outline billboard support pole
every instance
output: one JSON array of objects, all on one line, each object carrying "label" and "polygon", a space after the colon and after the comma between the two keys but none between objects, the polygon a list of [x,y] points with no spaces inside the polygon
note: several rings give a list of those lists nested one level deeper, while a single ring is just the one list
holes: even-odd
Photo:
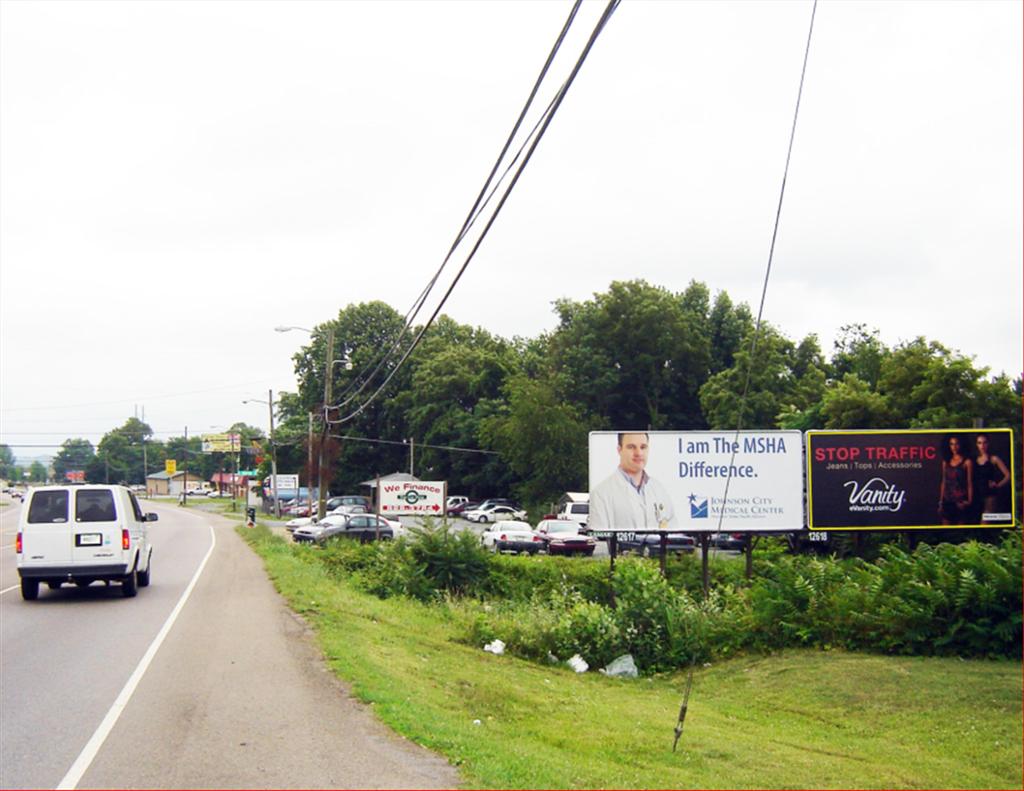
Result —
[{"label": "billboard support pole", "polygon": [[662,532],[660,536],[660,549],[659,553],[660,563],[660,572],[663,578],[667,578],[666,564],[667,560],[668,544],[668,540],[667,533]]},{"label": "billboard support pole", "polygon": [[611,532],[608,537],[609,560],[610,560],[609,572],[611,597],[611,606],[615,608],[614,578],[616,555],[617,557],[617,532]]},{"label": "billboard support pole", "polygon": [[752,555],[754,546],[756,539],[752,534],[747,534],[745,538],[744,554],[745,554],[746,567],[745,571],[747,580],[750,581],[753,575],[753,568]]},{"label": "billboard support pole", "polygon": [[710,589],[709,572],[709,552],[710,536],[707,534],[701,534],[700,541],[702,556],[702,573],[703,593],[706,599]]}]

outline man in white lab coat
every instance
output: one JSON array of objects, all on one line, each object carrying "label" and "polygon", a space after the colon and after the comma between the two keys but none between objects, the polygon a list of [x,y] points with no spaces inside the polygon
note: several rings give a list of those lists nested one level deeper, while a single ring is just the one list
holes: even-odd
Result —
[{"label": "man in white lab coat", "polygon": [[649,435],[645,433],[619,433],[617,448],[619,456],[619,465],[611,476],[596,486],[590,494],[590,502],[588,526],[591,530],[614,529],[669,529],[675,527],[675,515],[671,498],[664,486],[650,477],[645,470],[649,449]]}]

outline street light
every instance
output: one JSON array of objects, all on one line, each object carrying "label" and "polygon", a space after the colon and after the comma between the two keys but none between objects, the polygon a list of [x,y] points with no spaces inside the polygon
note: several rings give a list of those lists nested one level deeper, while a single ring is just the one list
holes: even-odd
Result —
[{"label": "street light", "polygon": [[268,401],[265,402],[260,399],[244,399],[243,403],[257,402],[258,403],[267,403],[269,411],[269,423],[270,427],[269,438],[272,456],[272,486],[274,501],[275,517],[280,519],[280,503],[278,495],[277,469],[276,460],[276,445],[274,439],[273,393],[272,389],[268,391]]},{"label": "street light", "polygon": [[[318,516],[322,518],[325,513],[325,503],[326,497],[324,485],[324,447],[328,433],[327,410],[331,401],[331,391],[333,375],[334,333],[334,327],[328,327],[323,407],[324,413],[323,417],[324,421],[319,450],[318,479]],[[285,332],[295,329],[309,333],[311,336],[315,334],[311,329],[296,326],[277,326],[274,331]]]}]

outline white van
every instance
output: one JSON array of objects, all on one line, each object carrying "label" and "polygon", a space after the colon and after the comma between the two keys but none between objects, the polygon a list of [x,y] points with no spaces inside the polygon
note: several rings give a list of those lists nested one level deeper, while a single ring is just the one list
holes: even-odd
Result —
[{"label": "white van", "polygon": [[587,526],[589,519],[589,502],[568,502],[562,505],[557,515],[557,519],[575,522],[584,527]]},{"label": "white van", "polygon": [[55,590],[67,581],[83,587],[95,581],[119,582],[124,597],[135,597],[138,588],[150,585],[152,547],[148,535],[148,522],[157,521],[157,514],[143,512],[135,495],[127,487],[110,485],[87,485],[83,486],[50,486],[31,489],[21,512],[16,540],[17,563],[23,599],[37,599],[40,582]]}]

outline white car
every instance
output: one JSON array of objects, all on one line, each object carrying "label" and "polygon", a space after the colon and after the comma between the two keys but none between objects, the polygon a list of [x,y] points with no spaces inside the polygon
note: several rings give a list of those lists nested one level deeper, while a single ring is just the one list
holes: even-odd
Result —
[{"label": "white car", "polygon": [[502,520],[488,527],[481,535],[481,543],[483,547],[495,553],[502,552],[526,552],[530,554],[536,554],[544,547],[541,539],[527,522],[514,520]]},{"label": "white car", "polygon": [[315,522],[315,520],[309,517],[297,517],[290,520],[285,523],[285,529],[292,534],[298,528],[309,526]]},{"label": "white car", "polygon": [[479,523],[498,522],[504,520],[524,521],[527,515],[524,510],[514,508],[510,506],[498,504],[463,512],[462,517],[470,521]]}]

